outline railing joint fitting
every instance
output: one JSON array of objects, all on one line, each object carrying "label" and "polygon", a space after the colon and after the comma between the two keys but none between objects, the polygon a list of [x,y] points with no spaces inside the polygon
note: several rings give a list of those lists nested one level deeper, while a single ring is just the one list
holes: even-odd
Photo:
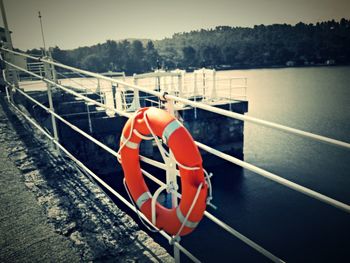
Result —
[{"label": "railing joint fitting", "polygon": [[166,95],[169,95],[169,93],[165,91],[160,95],[160,100],[165,101],[167,101]]}]

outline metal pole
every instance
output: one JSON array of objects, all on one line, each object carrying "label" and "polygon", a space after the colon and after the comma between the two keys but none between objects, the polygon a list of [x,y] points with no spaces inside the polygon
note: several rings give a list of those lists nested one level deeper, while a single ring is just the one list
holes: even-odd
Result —
[{"label": "metal pole", "polygon": [[113,105],[115,109],[117,108],[116,101],[116,89],[117,87],[115,83],[112,83],[112,91]]},{"label": "metal pole", "polygon": [[[53,81],[56,83],[58,83],[57,80],[57,74],[55,68],[55,66],[51,64],[50,63],[50,67]],[[53,61],[52,52],[53,49],[51,48],[49,48],[48,55],[50,59],[50,61]]]},{"label": "metal pole", "polygon": [[[180,263],[181,261],[181,256],[180,258],[181,254],[179,249],[175,244],[175,242],[173,246],[173,251],[174,259],[175,263]],[[179,243],[177,244],[180,244],[180,238],[179,236],[177,240],[175,240]]]},{"label": "metal pole", "polygon": [[[133,109],[134,111],[138,110],[141,106],[140,105],[139,90],[134,89],[133,99],[131,107],[133,107],[129,110]],[[134,85],[137,85],[138,84],[138,80],[135,77],[136,74],[134,74]]]},{"label": "metal pole", "polygon": [[[52,96],[52,85],[49,83],[47,83],[47,90],[49,105],[50,111],[51,109],[54,113],[54,106]],[[51,114],[51,120],[54,138],[57,142],[58,140],[58,134],[55,116]],[[48,79],[52,80],[52,73],[51,68],[49,64],[44,62],[45,75]],[[59,152],[59,146],[58,148],[56,144],[55,147],[58,154]]]},{"label": "metal pole", "polygon": [[211,99],[213,100],[217,98],[216,85],[216,71],[214,68],[212,73],[213,77],[213,81],[212,88]]},{"label": "metal pole", "polygon": [[44,54],[45,56],[47,55],[46,50],[46,45],[45,41],[43,28],[42,21],[42,17],[40,12],[39,10],[38,15],[40,22],[41,30],[43,45],[44,50]]},{"label": "metal pole", "polygon": [[89,103],[86,103],[86,106],[88,119],[89,131],[91,135],[93,132],[91,118],[89,106]]},{"label": "metal pole", "polygon": [[[0,0],[0,4],[1,12],[3,20],[4,28],[6,39],[7,47],[11,50],[13,50],[13,45],[10,33],[8,26],[6,12],[4,5],[3,0]],[[13,69],[12,68],[12,73],[13,81],[16,87],[18,87],[18,80],[17,71]],[[11,102],[14,102],[13,97],[13,92],[14,92],[10,86],[8,91],[9,93],[9,97],[11,100]],[[9,54],[9,60],[12,62],[14,62],[14,54]],[[5,71],[7,72],[9,78],[11,72],[11,68],[6,65],[7,70]]]},{"label": "metal pole", "polygon": [[6,41],[7,42],[9,46],[8,46],[10,50],[13,50],[13,46],[12,41],[8,27],[7,19],[6,14],[5,8],[3,2],[3,0],[0,0],[1,13],[2,15],[4,27],[5,31]]},{"label": "metal pole", "polygon": [[178,89],[179,93],[178,96],[181,97],[183,96],[183,92],[182,79],[182,74],[179,74],[178,77]]},{"label": "metal pole", "polygon": [[203,67],[202,72],[202,77],[203,91],[203,95],[202,93],[203,99],[206,99],[206,77],[205,70]]}]

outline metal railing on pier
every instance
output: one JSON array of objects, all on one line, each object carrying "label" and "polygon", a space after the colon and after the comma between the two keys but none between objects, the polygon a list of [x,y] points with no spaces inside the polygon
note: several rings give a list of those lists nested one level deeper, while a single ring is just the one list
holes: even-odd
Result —
[{"label": "metal railing on pier", "polygon": [[[203,103],[149,89],[138,85],[132,84],[95,73],[79,69],[58,63],[45,58],[38,58],[18,52],[2,48],[2,51],[36,60],[50,65],[86,75],[92,77],[132,89],[136,92],[141,91],[165,100],[166,99],[171,108],[172,103],[177,102],[232,118],[261,125],[321,142],[330,144],[348,149],[350,149],[350,144],[346,142],[341,141],[271,122],[225,110]],[[350,206],[346,204],[283,178],[282,177],[226,154],[201,143],[196,141],[198,147],[208,152],[251,171],[257,174],[274,181],[289,188],[332,206],[345,212],[350,213]],[[85,101],[104,108],[124,117],[129,117],[130,113],[115,108],[87,97],[58,83],[51,79],[44,77],[4,60],[5,64],[9,67],[24,72],[40,79],[48,84],[48,93],[51,86],[56,87]],[[49,134],[39,125],[32,119],[24,113],[19,112],[29,121],[49,138],[60,149],[83,169],[100,183],[122,202],[135,212],[137,212],[136,208],[122,196],[107,184],[78,160],[61,145],[58,140],[56,135],[53,136]],[[8,81],[9,88],[17,91],[22,95],[42,108],[53,116],[54,120],[57,119],[96,144],[114,156],[118,158],[119,154],[115,151],[55,113],[53,108],[45,106],[27,94],[16,86],[16,83],[12,83]],[[218,218],[206,211],[204,216],[229,233],[247,244],[263,255],[275,262],[282,262],[284,261],[234,229]],[[178,250],[182,252],[195,262],[200,261],[186,249],[180,245],[179,241],[174,241],[169,235],[160,230],[161,235],[174,244],[174,256],[176,261],[179,261]],[[162,169],[167,169],[166,165],[157,161],[141,156],[142,161]],[[142,171],[144,175],[160,185],[166,185],[162,181],[145,171]],[[11,104],[15,106],[11,98],[11,91],[8,91],[8,98]],[[149,223],[149,221],[139,210],[138,212],[142,218]],[[177,197],[182,197],[179,193]]]}]

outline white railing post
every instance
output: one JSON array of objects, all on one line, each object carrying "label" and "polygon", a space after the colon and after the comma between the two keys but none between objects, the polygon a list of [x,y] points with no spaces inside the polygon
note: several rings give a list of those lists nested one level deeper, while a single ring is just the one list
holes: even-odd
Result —
[{"label": "white railing post", "polygon": [[12,102],[11,99],[11,91],[12,87],[8,84],[10,83],[8,80],[8,68],[9,68],[7,64],[5,68],[5,69],[2,70],[2,74],[4,81],[6,85],[5,84],[5,89],[6,95],[8,102]]},{"label": "white railing post", "polygon": [[210,99],[213,100],[217,98],[216,85],[216,71],[217,70],[213,69],[212,80],[213,81],[211,94]]},{"label": "white railing post", "polygon": [[182,74],[179,74],[178,77],[178,89],[179,93],[178,96],[181,97],[183,96],[183,89],[182,80],[183,82]]},{"label": "white railing post", "polygon": [[206,72],[205,74],[206,69],[204,68],[202,68],[202,82],[203,88],[202,86],[203,94],[203,100],[207,99],[206,98]]},{"label": "white railing post", "polygon": [[193,76],[194,74],[194,88],[193,89],[194,97],[196,97],[198,92],[197,89],[197,72],[194,71]]},{"label": "white railing post", "polygon": [[116,108],[118,111],[122,111],[124,110],[123,107],[123,100],[122,96],[121,85],[118,85],[116,91]]},{"label": "white railing post", "polygon": [[[52,79],[56,84],[57,82],[57,76],[55,68],[56,67],[52,64],[49,65],[50,67]],[[48,52],[49,56],[49,60],[52,61],[53,61],[52,52],[52,48],[50,48]]]},{"label": "white railing post", "polygon": [[[173,251],[174,259],[175,263],[180,263],[181,261],[181,254],[179,249],[175,244],[174,242],[173,247]],[[178,244],[180,244],[180,237],[173,237]]]},{"label": "white railing post", "polygon": [[[172,200],[172,207],[176,207],[178,204],[177,194],[176,193],[178,189],[177,179],[177,175],[176,162],[172,152],[170,149],[170,154],[169,158],[166,159],[166,163],[165,163],[167,168],[166,171],[166,180],[168,187],[169,185],[167,192],[171,194]],[[167,100],[166,104],[168,113],[174,117],[175,117],[174,101],[172,100]]]},{"label": "white railing post", "polygon": [[161,89],[161,90],[166,91],[164,90],[168,90],[169,87],[167,85],[166,76],[162,76],[161,79],[161,84],[162,82]]},{"label": "white railing post", "polygon": [[101,89],[100,84],[100,80],[101,79],[97,78],[97,82],[96,93],[98,93],[101,97]]},{"label": "white railing post", "polygon": [[[177,192],[179,188],[178,184],[177,183],[177,173],[176,162],[173,154],[171,150],[169,150],[170,154],[169,158],[166,159],[166,183],[168,187],[167,189],[167,193],[171,195],[171,199],[172,207],[173,208],[178,206],[178,197]],[[178,247],[174,244],[173,243],[173,247],[175,263],[180,263],[180,252]],[[167,109],[170,114],[175,117],[174,102],[173,100],[168,100],[167,103]],[[178,242],[181,240],[175,240]]]},{"label": "white railing post", "polygon": [[[138,110],[141,106],[140,105],[139,90],[135,89],[134,88],[134,93],[133,100],[130,107],[126,110],[129,111],[134,111]],[[136,74],[132,75],[135,77],[133,79],[134,85],[137,85],[138,81],[136,77]]]},{"label": "white railing post", "polygon": [[[53,86],[49,83],[47,83],[47,91],[49,106],[50,110],[54,112],[54,106],[52,96],[52,88]],[[58,133],[57,129],[55,116],[53,114],[49,114],[51,115],[51,121],[53,132],[54,138],[57,142],[59,140]],[[53,80],[52,71],[51,65],[45,62],[44,63],[45,77],[49,79],[49,80]],[[58,154],[59,153],[59,149],[56,144],[55,147],[56,150]],[[50,61],[51,61],[49,57],[48,59]]]}]

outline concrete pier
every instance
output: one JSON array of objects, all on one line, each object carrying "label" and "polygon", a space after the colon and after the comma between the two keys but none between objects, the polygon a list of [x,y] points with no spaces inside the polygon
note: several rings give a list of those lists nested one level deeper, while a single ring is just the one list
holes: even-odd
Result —
[{"label": "concrete pier", "polygon": [[0,92],[0,258],[0,262],[150,262],[173,262],[172,257],[161,247],[152,240],[145,232],[141,231],[135,222],[115,205],[104,192],[77,169],[70,160],[59,156],[55,156],[49,144],[36,130],[10,111]]},{"label": "concrete pier", "polygon": [[35,198],[35,197],[26,187],[21,172],[10,158],[11,154],[11,144],[7,142],[7,134],[5,130],[7,126],[2,112],[0,110],[0,164],[0,237],[0,262],[47,262],[51,261],[58,262],[79,262],[80,258],[78,250],[73,247],[73,242],[67,238],[55,232],[54,228],[47,222],[47,218],[44,211]]}]

